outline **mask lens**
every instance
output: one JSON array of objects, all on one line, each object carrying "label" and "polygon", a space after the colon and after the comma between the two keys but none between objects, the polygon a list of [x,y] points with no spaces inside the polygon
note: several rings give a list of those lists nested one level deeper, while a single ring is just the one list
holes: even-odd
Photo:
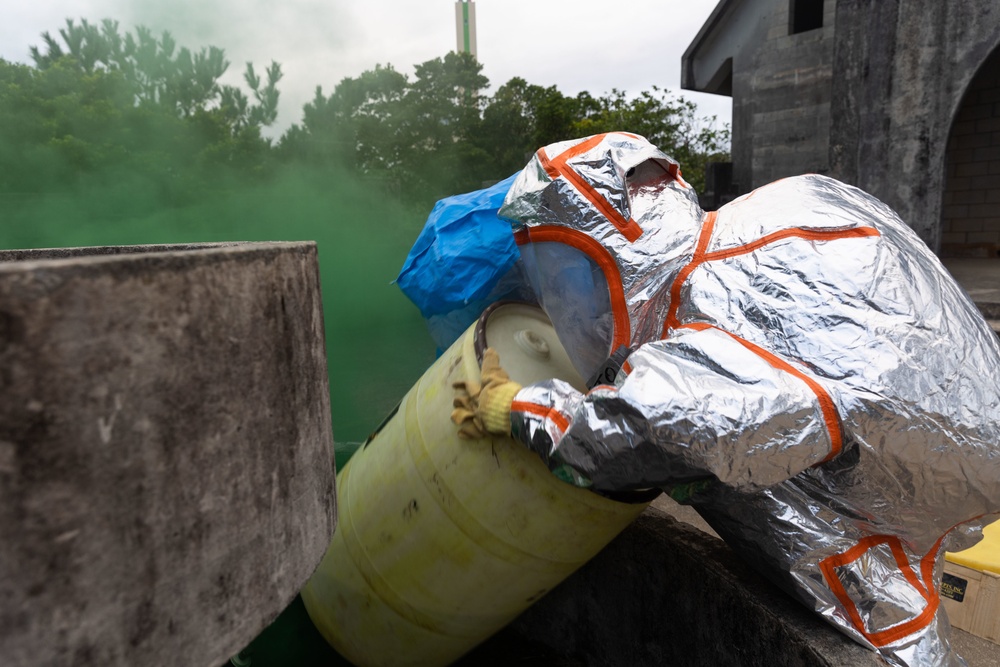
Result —
[{"label": "mask lens", "polygon": [[613,322],[608,285],[602,270],[591,258],[581,251],[561,243],[529,243],[520,248],[526,272],[540,304],[551,320],[558,336],[578,372],[586,379],[608,358],[613,334]]}]

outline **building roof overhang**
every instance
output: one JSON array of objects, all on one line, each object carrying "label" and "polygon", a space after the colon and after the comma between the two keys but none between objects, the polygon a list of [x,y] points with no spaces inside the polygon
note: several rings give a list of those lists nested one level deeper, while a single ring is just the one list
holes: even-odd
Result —
[{"label": "building roof overhang", "polygon": [[731,96],[732,68],[733,57],[746,41],[747,32],[752,29],[753,20],[748,22],[760,3],[753,0],[720,0],[682,57],[681,85],[683,89]]}]

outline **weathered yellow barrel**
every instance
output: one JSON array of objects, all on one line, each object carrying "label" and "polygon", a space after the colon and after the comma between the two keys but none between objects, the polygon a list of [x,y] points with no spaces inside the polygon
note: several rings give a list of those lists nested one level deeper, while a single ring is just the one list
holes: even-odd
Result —
[{"label": "weathered yellow barrel", "polygon": [[502,364],[514,380],[526,385],[553,376],[583,386],[541,309],[510,303],[488,312],[425,373],[386,423],[347,464],[337,478],[339,525],[325,558],[301,594],[310,617],[330,644],[357,665],[446,665],[497,631],[591,558],[643,511],[651,496],[614,500],[557,480],[534,453],[508,438],[474,441],[460,440],[449,418],[454,393],[452,382],[479,377],[479,359],[486,344],[498,350]]}]

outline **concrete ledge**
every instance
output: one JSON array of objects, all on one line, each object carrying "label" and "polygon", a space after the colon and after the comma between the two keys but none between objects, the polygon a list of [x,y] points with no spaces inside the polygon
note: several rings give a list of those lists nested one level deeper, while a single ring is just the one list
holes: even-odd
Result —
[{"label": "concrete ledge", "polygon": [[312,242],[5,251],[0,254],[0,657],[13,667],[163,665],[217,665],[243,647],[286,607],[322,558],[336,521],[328,387],[316,248]]},{"label": "concrete ledge", "polygon": [[621,666],[673,664],[700,665],[859,667],[882,665],[876,655],[837,632],[738,560],[725,544],[652,507],[590,563],[458,664],[468,667],[475,665],[584,665]]}]

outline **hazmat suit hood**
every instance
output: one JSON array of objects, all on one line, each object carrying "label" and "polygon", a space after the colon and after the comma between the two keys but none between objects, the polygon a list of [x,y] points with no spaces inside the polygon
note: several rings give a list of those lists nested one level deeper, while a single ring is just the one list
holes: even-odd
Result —
[{"label": "hazmat suit hood", "polygon": [[682,179],[679,164],[640,136],[617,132],[549,145],[538,150],[512,186],[498,215],[511,221],[528,278],[543,309],[547,312],[574,365],[584,378],[589,378],[614,351],[659,337],[670,304],[669,286],[694,251],[703,213],[692,188]]}]

